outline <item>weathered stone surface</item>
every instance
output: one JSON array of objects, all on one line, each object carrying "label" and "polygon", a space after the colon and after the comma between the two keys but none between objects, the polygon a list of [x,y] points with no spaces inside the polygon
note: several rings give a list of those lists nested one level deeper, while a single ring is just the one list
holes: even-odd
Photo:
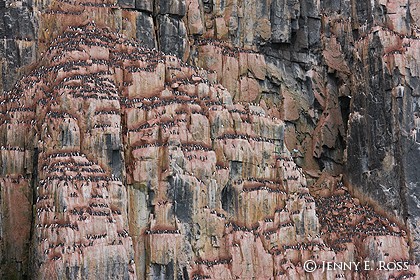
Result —
[{"label": "weathered stone surface", "polygon": [[[2,273],[11,277],[19,278],[28,276],[32,273],[28,269],[29,267],[30,257],[27,253],[29,250],[29,243],[31,231],[32,209],[32,191],[30,186],[28,180],[16,177],[14,178],[6,178],[2,176],[0,184],[2,192],[1,195],[2,214],[0,223],[2,228],[1,239],[2,251],[1,249],[3,266],[2,267]],[[10,151],[7,152],[18,153],[22,156],[22,152]],[[11,158],[10,156],[3,156],[2,159]],[[2,161],[3,165],[6,162]]]},{"label": "weathered stone surface", "polygon": [[153,12],[154,0],[136,0],[135,3],[135,8],[142,11]]},{"label": "weathered stone surface", "polygon": [[118,0],[118,4],[123,8],[132,8],[130,9],[136,8],[136,0]]},{"label": "weathered stone surface", "polygon": [[171,53],[181,58],[185,57],[188,45],[187,34],[184,22],[176,18],[170,16],[164,15],[162,16],[158,16],[158,23],[159,43],[160,49],[166,53]]},{"label": "weathered stone surface", "polygon": [[222,17],[219,17],[215,19],[215,24],[216,38],[220,40],[222,40],[227,39],[228,31],[225,21]]},{"label": "weathered stone surface", "polygon": [[308,18],[308,22],[307,27],[308,25],[308,32],[307,30],[308,36],[308,41],[309,47],[315,48],[319,48],[320,41],[321,21],[320,19],[316,18]]},{"label": "weathered stone surface", "polygon": [[136,19],[136,38],[146,47],[151,48],[156,48],[155,28],[153,20],[153,18],[145,13],[139,13]]},{"label": "weathered stone surface", "polygon": [[335,70],[345,74],[349,74],[350,70],[345,60],[344,54],[342,52],[341,47],[338,43],[334,37],[326,41],[327,47],[323,54],[326,64],[329,67],[333,70]]},{"label": "weathered stone surface", "polygon": [[188,0],[186,6],[187,4],[187,11],[188,27],[188,31],[189,35],[199,35],[203,34],[204,31],[203,20],[198,0]]},{"label": "weathered stone surface", "polygon": [[156,9],[156,13],[163,15],[165,14],[169,14],[183,16],[186,14],[186,0],[157,0],[155,1]]},{"label": "weathered stone surface", "polygon": [[[337,275],[321,273],[305,274],[301,264],[313,256],[325,261],[386,260],[419,258],[418,150],[420,131],[418,100],[420,87],[418,61],[420,55],[418,3],[414,1],[342,1],[282,0],[276,1],[196,0],[180,1],[110,1],[95,2],[6,1],[1,4],[0,45],[3,96],[0,115],[1,177],[0,245],[1,251],[0,278],[78,278],[199,279],[207,276],[214,279],[333,278]],[[356,273],[344,271],[345,279],[389,279],[391,272],[377,271]],[[396,278],[419,276],[418,266],[411,265],[407,271],[393,273]],[[342,177],[351,194],[341,187],[334,176]],[[77,27],[93,21],[105,30],[91,26]],[[164,55],[146,48],[155,48],[174,55]],[[112,31],[137,40],[128,41]],[[19,237],[12,234],[16,229],[22,233]],[[22,81],[10,92],[20,76]],[[71,208],[84,213],[70,213]],[[38,63],[25,68],[37,59]]]},{"label": "weathered stone surface", "polygon": [[293,0],[274,0],[271,5],[271,27],[272,33],[271,38],[273,42],[278,43],[290,43],[292,30],[298,29],[298,25],[297,18],[299,17],[299,13],[300,9],[299,1]]},{"label": "weathered stone surface", "polygon": [[260,88],[258,83],[255,79],[246,77],[241,77],[240,82],[240,96],[239,100],[247,102],[252,102],[256,100],[260,93]]},{"label": "weathered stone surface", "polygon": [[9,39],[13,38],[22,39],[32,40],[36,39],[36,33],[35,28],[36,22],[34,22],[34,17],[31,12],[29,8],[24,6],[22,7],[0,8],[0,15],[2,19],[0,25],[0,34],[1,38],[5,38]]},{"label": "weathered stone surface", "polygon": [[2,77],[0,87],[4,90],[10,90],[18,78],[20,73],[19,68],[35,61],[35,49],[34,42],[37,38],[36,31],[37,22],[31,11],[28,7],[0,7],[0,18],[2,19],[0,22],[0,37],[2,41],[0,48],[0,54],[3,59],[1,63],[2,67]]}]

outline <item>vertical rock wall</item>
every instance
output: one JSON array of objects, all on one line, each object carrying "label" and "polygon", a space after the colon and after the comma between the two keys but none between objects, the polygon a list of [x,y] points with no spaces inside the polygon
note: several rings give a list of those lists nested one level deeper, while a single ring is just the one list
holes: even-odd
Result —
[{"label": "vertical rock wall", "polygon": [[[179,1],[124,1],[5,1],[0,6],[3,20],[0,24],[3,92],[0,133],[1,137],[1,274],[7,278],[69,278],[204,279],[303,278],[302,263],[317,254],[320,260],[395,260],[418,259],[418,134],[419,128],[418,91],[418,3],[414,1],[238,1],[195,0]],[[373,277],[377,279],[418,275],[418,267],[410,265],[410,270],[393,275],[387,272],[365,272],[344,275],[346,279]],[[336,177],[341,174],[347,188],[342,188]],[[319,273],[315,279],[337,276]],[[326,211],[326,205],[334,205],[334,211]],[[358,217],[347,221],[350,214]],[[389,256],[397,248],[398,254]]]}]

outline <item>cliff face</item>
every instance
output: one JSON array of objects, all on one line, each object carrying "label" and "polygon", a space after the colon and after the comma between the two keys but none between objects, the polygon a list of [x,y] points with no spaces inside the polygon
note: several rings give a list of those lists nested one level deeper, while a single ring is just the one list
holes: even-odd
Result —
[{"label": "cliff face", "polygon": [[301,265],[307,260],[326,261],[373,261],[415,260],[419,258],[418,145],[417,133],[420,127],[418,102],[419,82],[418,2],[376,1],[197,1],[108,1],[6,1],[0,9],[4,18],[0,24],[3,98],[1,104],[0,145],[1,227],[1,278],[72,279],[297,279],[314,278],[376,279],[420,275],[418,266],[411,264],[406,271],[336,271],[305,273]]}]

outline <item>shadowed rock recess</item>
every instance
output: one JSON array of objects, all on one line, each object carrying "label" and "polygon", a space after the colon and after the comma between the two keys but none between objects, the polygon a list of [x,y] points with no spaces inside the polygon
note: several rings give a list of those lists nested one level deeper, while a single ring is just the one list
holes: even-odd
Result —
[{"label": "shadowed rock recess", "polygon": [[[420,279],[420,100],[419,62],[420,52],[420,2],[416,0],[329,1],[301,0],[124,0],[24,1],[2,0],[0,4],[0,89],[0,279],[393,279]],[[380,263],[407,262],[405,269],[341,269],[322,271],[323,262],[368,262],[375,268]],[[304,272],[304,262],[311,259],[319,267],[313,272]]]}]

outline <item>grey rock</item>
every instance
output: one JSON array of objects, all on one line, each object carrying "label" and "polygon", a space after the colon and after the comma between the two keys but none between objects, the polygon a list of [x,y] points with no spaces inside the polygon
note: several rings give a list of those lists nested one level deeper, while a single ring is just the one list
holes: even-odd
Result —
[{"label": "grey rock", "polygon": [[[350,1],[344,0],[327,0],[321,2],[321,9],[322,9],[327,12],[332,13],[343,14],[341,15],[349,16],[351,13]],[[365,11],[371,10],[371,2],[369,1],[358,1],[354,4],[358,7],[359,7]]]},{"label": "grey rock", "polygon": [[33,40],[36,38],[35,31],[35,25],[36,23],[32,15],[32,12],[26,7],[19,8],[4,8],[0,10],[0,16],[2,19],[0,22],[0,38],[13,38]]},{"label": "grey rock", "polygon": [[153,12],[153,7],[154,1],[152,0],[136,0],[135,3],[135,8],[139,10],[151,12]]},{"label": "grey rock", "polygon": [[152,48],[156,47],[155,29],[153,20],[152,16],[146,13],[139,12],[136,19],[136,38],[143,44],[148,48]]},{"label": "grey rock", "polygon": [[169,180],[168,197],[174,200],[173,210],[176,216],[179,220],[183,222],[188,223],[192,221],[192,207],[190,207],[193,203],[193,190],[194,186],[191,185],[190,182],[185,181],[182,176],[176,175],[178,176],[170,177]]},{"label": "grey rock", "polygon": [[25,43],[20,45],[15,41],[16,39],[32,41],[37,39],[36,31],[37,25],[37,20],[33,15],[32,10],[25,6],[17,8],[0,8],[0,39],[7,38],[0,45],[0,56],[4,59],[2,65],[2,72],[1,85],[4,90],[10,90],[20,75],[19,71],[20,67],[24,66],[35,61],[35,44],[30,47],[25,47]]},{"label": "grey rock", "polygon": [[269,18],[271,10],[270,9],[270,5],[271,1],[267,0],[263,0],[261,1],[257,1],[256,5],[258,18]]},{"label": "grey rock", "polygon": [[168,14],[183,16],[186,14],[186,5],[185,0],[156,0],[156,13],[161,15]]},{"label": "grey rock", "polygon": [[272,33],[271,38],[274,43],[289,43],[291,34],[291,27],[289,19],[285,15],[287,12],[287,8],[285,5],[287,0],[275,0],[272,2],[271,15],[271,25]]},{"label": "grey rock", "polygon": [[224,187],[221,193],[221,197],[222,207],[225,211],[231,215],[234,215],[238,205],[238,195],[233,187],[229,184],[228,185]]},{"label": "grey rock", "polygon": [[203,7],[205,8],[203,8],[205,13],[211,13],[213,10],[213,0],[202,0],[203,3]]},{"label": "grey rock", "polygon": [[297,18],[298,20],[300,13],[300,6],[299,1],[295,0],[274,0],[271,5],[271,19],[270,17],[271,24],[272,34],[271,38],[274,43],[290,43],[291,41],[292,29],[296,31],[299,27]]},{"label": "grey rock", "polygon": [[136,1],[134,0],[118,0],[118,5],[119,5],[124,8],[135,8],[136,6]]},{"label": "grey rock", "polygon": [[105,144],[107,156],[109,163],[110,168],[111,166],[112,173],[115,177],[120,178],[122,174],[121,173],[122,168],[124,167],[123,162],[123,158],[120,149],[120,142],[118,137],[114,137],[110,134],[106,134],[105,137]]},{"label": "grey rock", "polygon": [[18,69],[21,64],[20,61],[18,46],[14,40],[8,39],[4,41],[3,46],[1,46],[2,50],[0,50],[0,54],[5,58],[5,61],[2,68],[2,82],[4,90],[10,90],[13,86],[18,78]]},{"label": "grey rock", "polygon": [[[310,17],[319,18],[320,14],[320,12],[317,3],[319,1],[313,0],[307,0],[305,1],[301,1],[301,16],[304,18]],[[309,23],[308,26],[309,27],[310,27]]]},{"label": "grey rock", "polygon": [[372,9],[371,5],[371,1],[358,1],[355,3],[356,5],[357,21],[358,19],[359,23],[363,23],[367,21],[371,18],[372,14],[371,13]]},{"label": "grey rock", "polygon": [[172,17],[167,15],[163,16],[158,16],[158,30],[159,38],[158,38],[160,49],[165,53],[170,53],[174,54],[182,59],[187,46],[187,33],[185,25],[183,21]]},{"label": "grey rock", "polygon": [[307,26],[302,26],[301,28],[296,31],[296,40],[294,43],[296,49],[306,49],[309,47],[309,43],[308,41],[309,37],[308,32],[309,27]]},{"label": "grey rock", "polygon": [[321,22],[319,19],[315,18],[308,18],[308,25],[307,23],[308,29],[308,39],[309,47],[312,48],[319,48],[320,46],[320,38],[321,26]]},{"label": "grey rock", "polygon": [[150,279],[156,280],[163,279],[174,279],[174,263],[172,259],[168,264],[158,264],[152,263],[151,266],[151,272]]},{"label": "grey rock", "polygon": [[[418,111],[418,97],[409,93],[412,86],[404,88],[408,92],[399,98],[394,97],[390,92],[401,80],[398,68],[390,74],[381,59],[375,55],[382,52],[380,40],[375,36],[369,47],[368,59],[358,67],[369,69],[369,81],[360,78],[359,87],[352,96],[352,106],[351,110],[356,117],[350,118],[347,143],[347,172],[350,183],[356,186],[366,195],[373,198],[390,213],[394,213],[400,220],[406,223],[411,232],[413,255],[418,261],[420,254],[420,244],[418,226],[418,218],[420,214],[420,201],[418,195],[420,176],[420,171],[417,163],[420,156],[414,137],[406,133],[411,130],[415,122],[413,117]],[[407,78],[410,84],[418,88],[418,81]]]},{"label": "grey rock", "polygon": [[[420,150],[415,148],[419,144],[414,142],[414,140],[403,136],[403,150],[404,160],[403,158],[404,176],[405,184],[403,185],[404,189],[403,194],[405,195],[407,216],[407,225],[411,232],[410,236],[413,249],[413,254],[416,260],[420,260],[420,229],[419,225],[420,207],[420,167],[417,163],[420,156]],[[417,141],[419,141],[419,137],[417,137]]]}]

